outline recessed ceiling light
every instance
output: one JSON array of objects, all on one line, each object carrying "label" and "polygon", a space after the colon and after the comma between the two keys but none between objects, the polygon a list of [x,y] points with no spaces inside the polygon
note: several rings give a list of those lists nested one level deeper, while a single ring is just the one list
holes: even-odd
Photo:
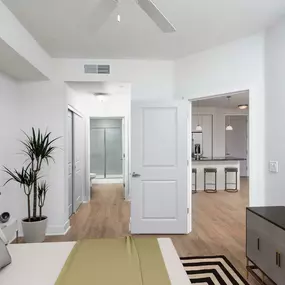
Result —
[{"label": "recessed ceiling light", "polygon": [[110,93],[109,95],[109,93],[99,92],[95,93],[94,94],[98,100],[102,103],[108,100],[109,98]]},{"label": "recessed ceiling light", "polygon": [[242,110],[244,110],[248,108],[248,104],[241,104],[237,106],[239,107],[238,108]]},{"label": "recessed ceiling light", "polygon": [[117,21],[120,22],[121,22],[121,17],[119,13],[117,16]]}]

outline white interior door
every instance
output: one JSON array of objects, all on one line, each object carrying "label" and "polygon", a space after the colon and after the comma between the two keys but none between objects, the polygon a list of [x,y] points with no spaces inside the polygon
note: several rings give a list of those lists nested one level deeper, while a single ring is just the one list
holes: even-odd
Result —
[{"label": "white interior door", "polygon": [[133,101],[131,108],[131,138],[132,181],[131,202],[131,233],[136,234],[184,234],[188,232],[188,213],[187,162],[187,119],[189,104],[183,101],[176,101],[156,103],[154,102],[137,102]]},{"label": "white interior door", "polygon": [[74,207],[74,211],[76,211],[82,202],[83,188],[83,177],[84,169],[83,165],[84,161],[83,157],[84,153],[84,119],[75,113],[73,113],[74,131],[74,189],[73,194],[74,192],[73,199]]},{"label": "white interior door", "polygon": [[[245,160],[240,161],[240,176],[244,177],[248,176],[247,173],[247,146],[248,144],[247,139],[248,141],[247,134],[247,116],[236,116],[232,115],[234,116],[230,116],[230,122],[234,130],[230,131],[226,131],[226,136],[225,134],[226,141],[225,146],[226,144],[226,155],[229,156],[241,158],[245,158]],[[228,121],[228,115],[226,119],[226,125]]]},{"label": "white interior door", "polygon": [[73,113],[70,111],[68,111],[68,211],[70,217],[73,213]]},{"label": "white interior door", "polygon": [[124,192],[125,198],[126,199],[130,198],[129,197],[129,170],[128,172],[129,167],[128,146],[128,139],[129,141],[128,134],[128,124],[125,118],[123,118],[122,121],[122,156],[123,174],[123,182],[125,190]]}]

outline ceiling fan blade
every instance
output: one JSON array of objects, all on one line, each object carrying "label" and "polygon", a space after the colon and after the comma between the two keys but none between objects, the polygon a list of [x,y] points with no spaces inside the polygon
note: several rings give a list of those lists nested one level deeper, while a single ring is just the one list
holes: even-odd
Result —
[{"label": "ceiling fan blade", "polygon": [[138,5],[142,8],[145,12],[155,23],[164,33],[171,33],[176,31],[175,27],[174,27],[151,0],[137,0]]},{"label": "ceiling fan blade", "polygon": [[99,30],[101,26],[105,23],[110,16],[111,14],[116,8],[118,4],[118,0],[101,0],[99,4],[95,7],[95,11],[93,11],[90,17],[91,17],[90,24],[92,30]]}]

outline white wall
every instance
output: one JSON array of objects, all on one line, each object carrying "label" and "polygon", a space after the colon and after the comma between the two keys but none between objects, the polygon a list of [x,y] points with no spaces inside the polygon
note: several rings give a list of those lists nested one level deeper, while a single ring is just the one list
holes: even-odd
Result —
[{"label": "white wall", "polygon": [[66,151],[65,144],[65,112],[66,104],[64,83],[45,82],[29,83],[22,83],[20,86],[21,95],[19,99],[20,109],[19,120],[16,126],[29,133],[32,127],[39,128],[43,131],[47,130],[51,132],[53,137],[61,137],[56,143],[57,149],[54,154],[55,163],[51,162],[49,166],[45,167],[43,172],[49,185],[49,191],[47,195],[46,204],[42,212],[49,217],[47,233],[50,234],[63,234],[69,225],[67,209],[67,205],[65,205],[66,193],[63,189],[67,189],[65,178],[65,155]]},{"label": "white wall", "polygon": [[[132,87],[132,100],[141,99],[172,98],[175,92],[174,77],[174,63],[171,61],[158,61],[136,60],[113,60],[107,59],[103,60],[87,59],[53,59],[54,67],[57,74],[57,77],[64,81],[95,81],[131,83]],[[110,64],[111,68],[111,75],[84,74],[84,64]]]},{"label": "white wall", "polygon": [[21,145],[18,141],[22,134],[20,129],[19,122],[22,119],[19,113],[20,109],[20,105],[19,102],[21,95],[20,89],[18,83],[5,75],[0,73],[0,130],[1,128],[0,137],[0,191],[2,194],[0,197],[0,214],[7,210],[13,217],[22,218],[26,215],[25,206],[25,196],[23,192],[16,183],[12,182],[3,187],[3,185],[9,177],[2,171],[2,166],[4,165],[9,168],[17,168],[21,167],[18,152]]},{"label": "white wall", "polygon": [[[22,131],[30,133],[32,127],[39,128],[43,131],[47,130],[51,131],[54,137],[60,136],[61,138],[57,143],[58,148],[54,156],[56,163],[51,163],[50,166],[45,168],[43,172],[46,176],[50,189],[47,195],[46,204],[43,210],[44,214],[48,215],[49,220],[47,234],[63,233],[68,225],[64,205],[64,161],[63,136],[64,123],[63,119],[64,95],[62,86],[53,84],[50,82],[24,83],[16,82],[0,73],[0,118],[1,130],[0,139],[1,143],[0,154],[0,164],[12,168],[20,169],[25,159],[20,153],[23,148],[19,140],[24,138]],[[16,183],[11,182],[4,187],[0,187],[2,194],[0,197],[0,212],[7,211],[20,222],[22,218],[27,216],[26,196]],[[0,171],[0,186],[4,185],[7,175]]]},{"label": "white wall", "polygon": [[211,49],[188,57],[177,61],[175,70],[176,84],[176,96],[190,99],[194,99],[245,90],[249,90],[250,97],[249,104],[251,108],[249,119],[250,144],[249,148],[250,162],[249,168],[250,176],[250,205],[264,205],[265,201],[265,132],[265,115],[264,70],[264,34],[259,34],[254,36]]},{"label": "white wall", "polygon": [[[266,96],[266,168],[267,166],[266,175],[266,205],[281,205],[285,206],[284,171],[285,169],[285,143],[284,113],[285,107],[285,82],[284,78],[285,70],[285,17],[274,26],[267,30],[265,40],[265,62]],[[268,171],[268,164],[270,160],[275,161],[279,161],[279,173],[275,174]]]},{"label": "white wall", "polygon": [[192,114],[195,115],[212,115],[213,117],[213,156],[216,157],[221,157],[225,156],[225,126],[226,120],[225,122],[226,115],[242,115],[242,114],[246,115],[248,114],[248,110],[243,110],[231,108],[224,108],[204,107],[193,107],[192,110]]}]

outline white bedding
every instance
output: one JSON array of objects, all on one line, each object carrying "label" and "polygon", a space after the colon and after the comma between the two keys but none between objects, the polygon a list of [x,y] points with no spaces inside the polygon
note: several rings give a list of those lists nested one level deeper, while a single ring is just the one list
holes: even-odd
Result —
[{"label": "white bedding", "polygon": [[[54,285],[61,270],[65,262],[75,243],[76,242],[59,242],[57,243],[25,244],[10,244],[8,247],[10,253],[12,257],[12,264],[0,271],[0,285]],[[190,282],[185,272],[170,238],[163,238],[158,240],[159,244],[169,276],[172,285],[189,285]]]}]

